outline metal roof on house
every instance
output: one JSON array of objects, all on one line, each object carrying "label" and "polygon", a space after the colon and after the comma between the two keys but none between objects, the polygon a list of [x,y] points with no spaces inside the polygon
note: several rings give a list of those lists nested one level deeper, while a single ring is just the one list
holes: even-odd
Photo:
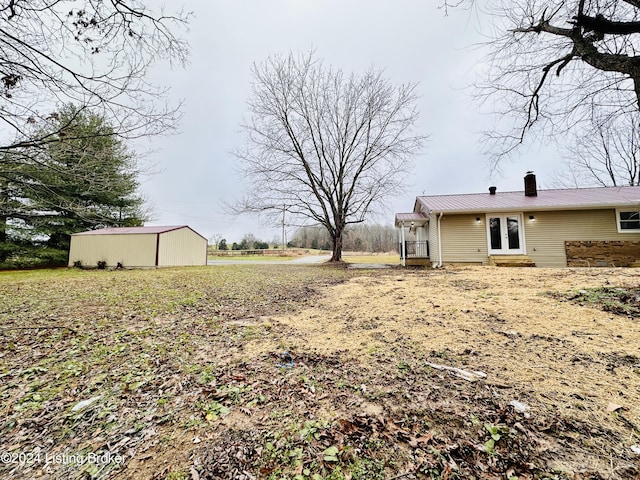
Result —
[{"label": "metal roof on house", "polygon": [[131,227],[117,227],[100,229],[82,232],[73,235],[111,235],[134,234],[159,234],[183,228],[191,228],[186,225],[181,225],[177,226],[153,226]]},{"label": "metal roof on house", "polygon": [[590,209],[624,207],[640,207],[640,186],[628,186],[624,187],[605,187],[566,189],[537,190],[537,196],[525,196],[523,191],[509,192],[497,192],[493,195],[488,193],[418,196],[414,208],[414,212],[437,213],[460,213],[502,211],[514,211]]},{"label": "metal roof on house", "polygon": [[428,216],[421,212],[414,212],[410,213],[395,213],[395,225],[398,226],[403,222],[424,222],[428,221]]}]

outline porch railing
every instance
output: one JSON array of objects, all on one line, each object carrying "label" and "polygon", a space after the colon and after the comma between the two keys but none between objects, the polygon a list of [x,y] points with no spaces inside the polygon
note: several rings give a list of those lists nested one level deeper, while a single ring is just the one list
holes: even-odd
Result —
[{"label": "porch railing", "polygon": [[[405,241],[405,246],[404,251],[406,254],[406,258],[429,258],[429,241]],[[399,245],[400,258],[403,258],[403,252],[402,245]]]}]

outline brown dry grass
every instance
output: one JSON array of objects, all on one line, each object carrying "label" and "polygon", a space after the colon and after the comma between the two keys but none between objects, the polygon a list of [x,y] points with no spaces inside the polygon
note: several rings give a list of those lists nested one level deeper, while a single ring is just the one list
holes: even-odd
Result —
[{"label": "brown dry grass", "polygon": [[[575,270],[468,267],[438,272],[420,272],[357,278],[333,288],[311,309],[276,319],[289,329],[297,340],[290,345],[294,351],[313,351],[324,355],[347,354],[353,359],[376,368],[369,360],[382,355],[390,362],[422,362],[435,356],[443,358],[438,363],[488,373],[484,384],[499,389],[501,398],[521,401],[531,406],[532,415],[560,416],[617,433],[626,444],[617,447],[628,448],[639,441],[640,409],[640,323],[638,319],[611,314],[598,308],[562,302],[546,294],[613,285],[639,287],[640,272],[633,270]],[[583,440],[600,448],[603,456],[587,458],[591,468],[601,472],[609,467],[609,439],[595,436]],[[556,468],[573,471],[584,467],[585,456],[557,462]],[[607,410],[610,402],[624,407],[615,414]],[[259,350],[268,351],[276,347],[260,342],[255,344]]]},{"label": "brown dry grass", "polygon": [[[533,391],[540,402],[548,396],[579,394],[590,397],[594,405],[606,406],[609,401],[627,404],[630,418],[640,423],[640,391],[637,383],[624,382],[625,378],[635,378],[632,364],[616,368],[616,357],[637,356],[639,352],[640,322],[634,319],[617,316],[599,309],[560,302],[544,292],[569,291],[606,285],[638,283],[640,276],[623,271],[605,272],[564,271],[541,269],[508,269],[467,268],[448,272],[421,273],[355,278],[347,283],[332,287],[312,308],[273,320],[284,324],[301,339],[291,344],[293,350],[310,350],[326,355],[347,351],[355,360],[374,356],[396,342],[409,349],[412,356],[426,356],[433,351],[447,351],[447,355],[462,359],[457,366],[488,372],[488,382],[516,385]],[[262,350],[271,351],[277,346],[260,341],[255,343]],[[400,362],[406,354],[404,350],[395,355]]]},{"label": "brown dry grass", "polygon": [[368,254],[356,255],[346,254],[343,256],[343,260],[348,263],[365,264],[372,264],[379,265],[377,264],[390,265],[400,265],[400,260],[397,253],[393,254],[378,254],[372,255]]},{"label": "brown dry grass", "polygon": [[[15,478],[78,478],[93,474],[95,478],[187,478],[196,471],[203,478],[243,478],[245,469],[257,478],[310,478],[314,473],[333,480],[399,478],[584,478],[637,478],[640,468],[631,447],[640,444],[640,326],[639,319],[564,300],[564,294],[597,287],[640,288],[640,271],[631,269],[552,269],[468,267],[432,271],[416,270],[353,271],[322,266],[243,266],[139,272],[30,272],[0,277],[0,379],[0,452],[110,452],[125,456],[127,463],[97,468],[50,464],[48,474],[41,464],[0,464],[0,473]],[[485,372],[487,377],[471,382],[431,367],[429,363]],[[71,409],[78,401],[99,395],[102,399],[76,415]],[[531,406],[528,418],[508,405],[513,399]],[[294,356],[294,367],[278,368],[283,350]],[[490,428],[498,428],[503,436],[487,451]],[[323,452],[334,445],[339,450],[339,464],[327,459]],[[622,407],[611,413],[610,403]],[[304,435],[313,427],[318,435]]]}]

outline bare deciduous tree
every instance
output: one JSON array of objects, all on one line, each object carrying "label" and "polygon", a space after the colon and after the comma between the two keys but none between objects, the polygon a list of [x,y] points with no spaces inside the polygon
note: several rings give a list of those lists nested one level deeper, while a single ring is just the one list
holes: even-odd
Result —
[{"label": "bare deciduous tree", "polygon": [[496,162],[511,152],[529,136],[551,137],[571,133],[579,135],[591,126],[591,120],[596,117],[601,122],[614,124],[618,118],[637,114],[640,109],[640,0],[443,0],[444,7],[473,6],[493,18],[492,35],[485,82],[481,85],[481,94],[492,101],[501,120],[489,136]]},{"label": "bare deciduous tree", "polygon": [[223,235],[219,233],[214,233],[216,234],[211,235],[208,240],[208,244],[213,247],[216,251],[219,247],[219,246],[221,239],[222,241]]},{"label": "bare deciduous tree", "polygon": [[577,138],[574,144],[567,148],[564,170],[559,173],[556,180],[559,185],[567,187],[640,185],[640,114],[619,118],[614,122],[601,123],[594,120],[593,129],[586,134]]},{"label": "bare deciduous tree", "polygon": [[341,261],[343,233],[347,225],[364,221],[368,213],[385,198],[400,191],[405,182],[412,157],[421,147],[424,137],[412,131],[417,118],[415,84],[392,86],[379,71],[371,70],[362,75],[345,75],[342,71],[327,67],[310,53],[305,55],[272,56],[261,64],[254,64],[252,94],[248,103],[252,119],[243,125],[247,138],[247,147],[236,154],[242,162],[243,172],[250,183],[248,196],[235,207],[237,211],[271,215],[275,224],[279,223],[284,208],[288,212],[291,225],[298,221],[322,225],[328,231],[332,244],[332,261]]},{"label": "bare deciduous tree", "polygon": [[37,137],[31,127],[39,124],[61,105],[70,103],[85,107],[107,119],[113,125],[115,134],[129,138],[162,132],[171,127],[177,118],[177,107],[159,103],[166,92],[149,84],[145,74],[160,59],[184,63],[187,53],[186,45],[172,30],[184,27],[188,16],[181,13],[174,15],[151,11],[142,0],[0,0],[0,118],[6,138],[0,138],[0,152],[49,143],[55,135]]}]

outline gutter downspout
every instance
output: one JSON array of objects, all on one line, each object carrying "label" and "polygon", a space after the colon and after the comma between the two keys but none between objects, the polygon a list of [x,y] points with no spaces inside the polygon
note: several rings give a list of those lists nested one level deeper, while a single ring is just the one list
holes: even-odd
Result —
[{"label": "gutter downspout", "polygon": [[443,212],[440,212],[437,223],[438,237],[438,256],[439,254],[438,268],[442,268],[443,263],[442,258],[441,236],[441,219],[443,216]]},{"label": "gutter downspout", "polygon": [[405,243],[404,222],[402,222],[401,225],[401,246],[400,250],[401,258],[401,263],[402,267],[406,267],[406,248]]}]

